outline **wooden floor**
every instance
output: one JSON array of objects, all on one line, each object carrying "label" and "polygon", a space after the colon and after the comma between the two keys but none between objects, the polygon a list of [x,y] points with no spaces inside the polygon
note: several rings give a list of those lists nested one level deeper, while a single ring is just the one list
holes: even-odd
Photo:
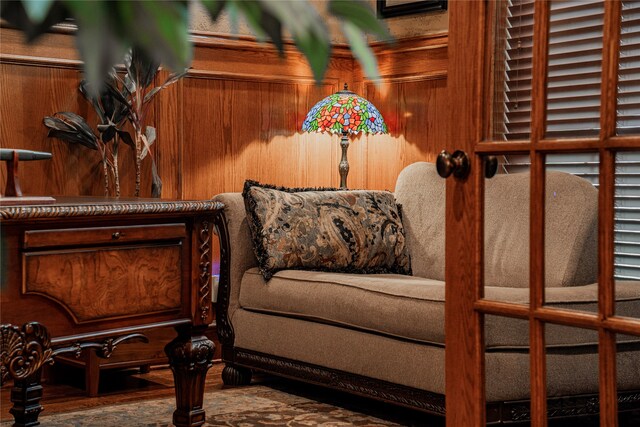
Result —
[{"label": "wooden floor", "polygon": [[[44,383],[44,395],[41,403],[45,409],[42,414],[52,414],[128,402],[174,396],[174,383],[172,373],[168,366],[162,366],[152,367],[149,373],[141,374],[134,370],[108,370],[101,373],[99,397],[89,397],[85,396],[83,373],[80,369],[58,365],[55,372],[56,379],[54,384]],[[11,405],[10,399],[11,381],[1,388],[0,397],[1,421],[11,420],[12,416],[8,412]],[[222,387],[221,373],[223,365],[217,362],[210,370],[207,376],[206,389],[218,388]]]}]

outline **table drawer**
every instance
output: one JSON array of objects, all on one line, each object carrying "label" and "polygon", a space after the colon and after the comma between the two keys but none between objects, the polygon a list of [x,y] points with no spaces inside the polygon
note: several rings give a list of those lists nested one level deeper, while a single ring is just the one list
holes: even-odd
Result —
[{"label": "table drawer", "polygon": [[115,246],[110,247],[63,249],[27,252],[22,253],[24,270],[22,290],[23,294],[34,294],[44,296],[62,306],[71,316],[75,324],[158,313],[166,313],[180,310],[183,278],[183,243],[179,241],[174,243]]},{"label": "table drawer", "polygon": [[147,225],[78,228],[43,230],[30,230],[25,232],[23,249],[31,249],[49,247],[95,245],[114,243],[123,243],[143,241],[151,241],[181,239],[186,238],[186,226],[182,223],[162,224]]}]

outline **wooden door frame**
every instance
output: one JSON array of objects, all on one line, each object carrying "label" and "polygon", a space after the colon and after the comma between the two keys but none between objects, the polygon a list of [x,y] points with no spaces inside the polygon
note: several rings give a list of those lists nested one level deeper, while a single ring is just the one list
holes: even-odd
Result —
[{"label": "wooden door frame", "polygon": [[[445,336],[446,420],[447,426],[484,426],[486,417],[485,410],[485,393],[483,315],[475,309],[475,302],[483,296],[482,277],[476,274],[483,264],[483,248],[478,246],[476,242],[483,241],[481,222],[484,183],[475,153],[475,143],[481,139],[484,109],[482,103],[484,72],[485,30],[487,26],[485,22],[487,4],[483,1],[451,1],[449,11],[449,44],[448,89],[450,93],[450,137],[445,148],[451,152],[458,149],[466,151],[471,163],[471,174],[465,181],[449,178],[446,185],[446,224],[445,301]],[[473,210],[465,209],[466,206],[476,206]]]},{"label": "wooden door frame", "polygon": [[[549,139],[544,136],[546,118],[548,42],[550,5],[546,0],[535,3],[531,128],[531,140],[521,142],[483,141],[492,98],[488,96],[489,76],[487,62],[492,60],[491,0],[450,2],[449,67],[448,82],[451,101],[449,150],[463,150],[469,155],[472,175],[464,181],[449,179],[447,183],[445,302],[446,359],[445,364],[447,426],[482,426],[486,423],[483,316],[489,314],[529,320],[530,327],[531,421],[534,426],[547,426],[544,325],[550,323],[596,330],[599,336],[600,425],[617,426],[616,347],[615,337],[617,333],[640,335],[640,319],[616,316],[613,269],[614,189],[615,155],[618,150],[640,150],[640,135],[616,136],[618,60],[621,0],[605,1],[603,42],[600,134],[598,138]],[[599,263],[598,314],[544,306],[545,156],[552,153],[598,151],[600,160],[599,223],[598,243]],[[530,266],[530,304],[515,304],[483,299],[483,241],[484,183],[482,155],[527,152],[531,159]]]}]

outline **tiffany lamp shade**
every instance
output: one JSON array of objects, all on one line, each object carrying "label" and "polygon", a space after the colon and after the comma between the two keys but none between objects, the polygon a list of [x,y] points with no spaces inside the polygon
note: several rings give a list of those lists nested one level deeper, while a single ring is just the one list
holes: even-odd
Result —
[{"label": "tiffany lamp shade", "polygon": [[348,136],[363,133],[388,133],[387,125],[377,108],[369,101],[348,90],[346,83],[344,89],[323,99],[313,106],[307,115],[302,127],[302,131],[313,132],[322,132],[341,133],[342,158],[339,164],[340,182],[340,188],[347,189],[346,181],[349,168],[347,157],[347,151],[349,144]]}]

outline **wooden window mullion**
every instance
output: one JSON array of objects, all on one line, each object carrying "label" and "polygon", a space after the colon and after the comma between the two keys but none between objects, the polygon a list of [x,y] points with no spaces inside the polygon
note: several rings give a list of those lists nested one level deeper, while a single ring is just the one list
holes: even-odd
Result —
[{"label": "wooden window mullion", "polygon": [[534,316],[535,311],[544,304],[545,261],[544,257],[545,247],[545,155],[537,150],[537,144],[544,138],[546,118],[547,76],[550,6],[549,2],[536,2],[534,15],[533,64],[531,103],[531,143],[530,158],[532,163],[531,170],[530,225],[530,311],[529,315],[530,337],[531,416],[532,427],[547,427],[546,373],[546,360],[544,322]]},{"label": "wooden window mullion", "polygon": [[[616,153],[606,146],[608,139],[616,135],[618,70],[621,18],[621,2],[617,0],[605,1],[605,10],[603,34],[603,47],[600,122],[600,151],[599,226],[598,255],[599,253],[598,308],[600,322],[615,315],[614,250],[614,215],[615,179]],[[601,323],[599,330],[599,365],[600,425],[617,427],[616,334]]]}]

